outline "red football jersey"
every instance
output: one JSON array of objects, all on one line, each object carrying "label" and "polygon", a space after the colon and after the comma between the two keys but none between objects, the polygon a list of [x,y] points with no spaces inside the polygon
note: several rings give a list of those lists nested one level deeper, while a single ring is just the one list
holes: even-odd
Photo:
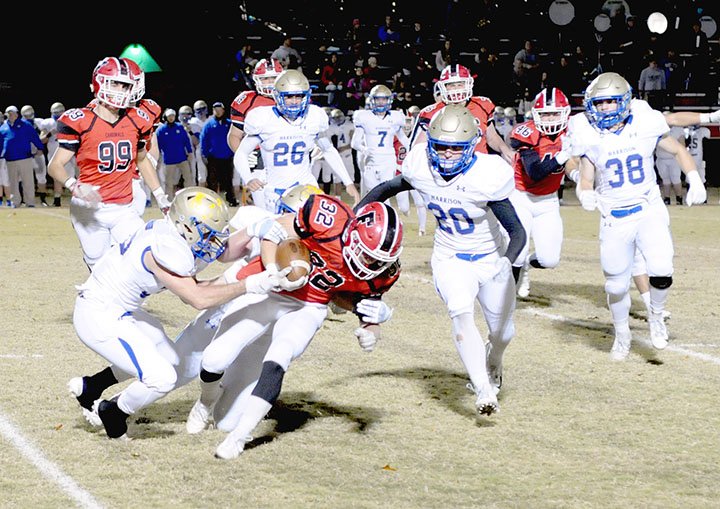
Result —
[{"label": "red football jersey", "polygon": [[531,179],[524,169],[520,153],[524,150],[533,150],[538,153],[540,160],[555,157],[562,149],[561,135],[564,131],[553,137],[542,134],[537,129],[533,121],[529,120],[516,126],[511,133],[511,138],[522,143],[514,162],[514,173],[516,189],[538,195],[546,195],[554,193],[559,189],[564,173],[564,168],[560,167],[554,172],[537,182]]},{"label": "red football jersey", "polygon": [[393,143],[396,156],[396,167],[395,176],[400,175],[400,168],[407,154],[407,150],[396,136]]},{"label": "red football jersey", "polygon": [[247,113],[252,109],[259,106],[275,105],[275,102],[272,98],[264,96],[254,91],[244,91],[235,98],[231,105],[231,112],[230,119],[233,125],[239,129],[244,130],[244,124]]},{"label": "red football jersey", "polygon": [[[347,224],[353,217],[353,213],[349,206],[338,198],[327,195],[311,195],[295,219],[295,229],[300,234],[300,239],[309,249],[311,253],[312,269],[308,282],[305,286],[292,292],[284,292],[302,301],[325,304],[329,303],[337,292],[356,294],[359,298],[379,297],[389,289],[399,278],[400,266],[397,262],[380,275],[371,280],[360,280],[354,276],[345,263],[342,254],[341,236]],[[239,280],[250,274],[261,272],[263,268],[259,256],[236,274]]]},{"label": "red football jersey", "polygon": [[111,124],[97,116],[91,108],[77,108],[66,111],[58,120],[58,142],[61,147],[75,152],[80,172],[78,180],[87,184],[98,186],[104,203],[116,203],[125,204],[132,201],[132,182],[137,152],[145,147],[151,136],[153,129],[152,120],[145,111],[134,108],[128,109],[121,113],[119,120],[115,123]]},{"label": "red football jersey", "polygon": [[[469,110],[479,121],[478,125],[482,134],[476,146],[475,152],[488,153],[487,143],[485,134],[487,129],[488,121],[492,118],[495,107],[494,103],[488,98],[483,96],[474,96],[469,99],[465,105]],[[438,102],[422,109],[418,116],[417,123],[418,128],[421,127],[426,131],[429,123],[434,114],[447,105],[443,102]]]}]

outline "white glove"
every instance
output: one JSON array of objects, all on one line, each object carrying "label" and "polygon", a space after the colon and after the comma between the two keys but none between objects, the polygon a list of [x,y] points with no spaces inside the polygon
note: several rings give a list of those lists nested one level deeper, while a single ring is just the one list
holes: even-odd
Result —
[{"label": "white glove", "polygon": [[367,323],[378,324],[383,323],[390,319],[393,313],[393,309],[389,307],[386,303],[381,300],[375,299],[363,299],[359,302],[358,302],[355,309],[358,314],[362,315],[362,321]]},{"label": "white glove", "polygon": [[95,186],[80,182],[76,182],[72,189],[72,195],[88,203],[92,206],[95,207],[102,202],[102,197],[98,190],[99,190],[100,186]]},{"label": "white glove", "polygon": [[160,187],[152,191],[152,193],[156,200],[158,206],[164,214],[170,209],[171,203],[164,191]]},{"label": "white glove", "polygon": [[[306,285],[308,281],[308,275],[305,275],[294,281],[290,281],[284,275],[279,281],[279,289],[286,291],[291,292],[300,288]],[[285,274],[289,273],[292,267],[288,267],[281,273]]]},{"label": "white glove", "polygon": [[287,233],[283,227],[273,217],[267,217],[249,225],[246,230],[249,235],[258,239],[271,241],[277,244],[284,240],[288,237]]},{"label": "white glove", "polygon": [[322,158],[323,151],[322,150],[319,146],[315,146],[311,152],[310,155],[310,161],[314,161],[318,160]]},{"label": "white glove", "polygon": [[561,138],[562,144],[562,148],[560,152],[555,156],[557,163],[562,166],[569,160],[571,156],[572,146],[571,138],[566,135],[562,135]]},{"label": "white glove", "polygon": [[592,211],[596,209],[597,205],[597,193],[593,190],[582,190],[579,194],[579,198],[581,205],[584,209],[588,211]]},{"label": "white glove", "polygon": [[290,270],[290,267],[279,272],[273,272],[266,270],[260,273],[248,276],[245,280],[246,293],[265,294],[269,293],[271,291],[277,291],[280,287],[280,280],[285,277]]},{"label": "white glove", "polygon": [[686,196],[686,203],[688,207],[692,206],[694,204],[701,204],[705,202],[707,198],[707,192],[697,171],[692,171],[686,175],[689,186]]},{"label": "white glove", "polygon": [[493,279],[502,281],[508,278],[512,272],[512,265],[509,259],[505,256],[501,256],[495,263],[495,273]]},{"label": "white glove", "polygon": [[370,330],[363,327],[359,327],[355,329],[354,333],[358,340],[360,346],[363,351],[368,352],[372,352],[377,342],[377,338],[375,334]]},{"label": "white glove", "polygon": [[258,157],[254,150],[253,152],[252,151],[248,156],[248,164],[250,168],[251,169],[252,169],[256,167],[258,163]]}]

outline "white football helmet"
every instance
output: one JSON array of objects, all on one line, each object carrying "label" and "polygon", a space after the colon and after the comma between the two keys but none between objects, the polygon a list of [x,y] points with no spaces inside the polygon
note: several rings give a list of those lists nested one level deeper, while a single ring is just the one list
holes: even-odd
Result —
[{"label": "white football helmet", "polygon": [[335,108],[331,110],[330,115],[330,121],[335,125],[341,125],[343,124],[345,120],[345,116],[343,112],[339,109]]},{"label": "white football helmet", "polygon": [[442,101],[447,104],[464,103],[472,97],[474,81],[474,79],[469,69],[459,64],[446,66],[442,71],[439,79],[436,83]]},{"label": "white football helmet", "polygon": [[229,211],[226,202],[215,192],[207,188],[194,186],[185,188],[177,192],[172,202],[167,215],[168,220],[174,225],[179,233],[187,242],[196,258],[209,263],[218,258],[225,249],[225,244],[229,234]]},{"label": "white football helmet", "polygon": [[134,61],[128,58],[122,57],[120,60],[124,61],[129,67],[131,76],[135,82],[131,97],[131,103],[137,103],[142,99],[145,93],[145,74],[141,67]]},{"label": "white football helmet", "polygon": [[207,103],[203,100],[196,100],[193,105],[193,110],[196,115],[201,116],[207,116],[208,112],[208,108]]},{"label": "white football helmet", "polygon": [[62,102],[56,102],[51,105],[51,106],[50,110],[52,118],[56,120],[65,112],[65,108]]},{"label": "white football helmet", "polygon": [[571,112],[571,108],[568,100],[564,93],[558,88],[546,88],[536,95],[531,111],[534,123],[538,131],[546,135],[555,135],[563,131],[567,126],[569,117]]},{"label": "white football helmet", "polygon": [[24,119],[31,121],[34,119],[35,115],[34,108],[30,105],[24,105],[21,109],[21,114]]},{"label": "white football helmet", "polygon": [[113,57],[107,57],[98,62],[93,72],[91,85],[94,95],[99,102],[108,107],[120,109],[127,108],[130,104],[133,91],[135,84],[135,80],[132,76],[128,65],[124,60]]}]

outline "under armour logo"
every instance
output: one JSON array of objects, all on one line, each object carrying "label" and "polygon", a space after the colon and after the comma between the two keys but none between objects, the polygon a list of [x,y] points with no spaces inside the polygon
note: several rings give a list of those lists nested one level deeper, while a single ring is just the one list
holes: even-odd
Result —
[{"label": "under armour logo", "polygon": [[459,186],[459,184],[456,188],[457,190],[461,192],[465,192],[466,190],[465,186]]}]

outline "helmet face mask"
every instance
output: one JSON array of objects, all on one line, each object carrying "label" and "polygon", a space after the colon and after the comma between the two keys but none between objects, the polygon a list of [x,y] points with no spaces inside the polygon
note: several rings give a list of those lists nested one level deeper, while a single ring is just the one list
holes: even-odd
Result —
[{"label": "helmet face mask", "polygon": [[208,263],[218,258],[225,251],[225,244],[229,235],[229,211],[226,203],[218,194],[206,188],[200,187],[188,187],[177,192],[171,204],[167,217],[187,243],[196,258]]},{"label": "helmet face mask", "polygon": [[274,85],[273,96],[275,100],[277,109],[282,115],[291,120],[294,120],[304,115],[308,108],[310,99],[311,91],[309,83],[306,77],[299,71],[292,69],[283,72],[275,81]]},{"label": "helmet face mask", "polygon": [[380,202],[371,202],[358,209],[356,216],[349,222],[342,235],[343,248],[342,252],[345,263],[356,278],[363,280],[369,280],[381,274],[397,261],[402,251],[403,228],[396,211],[392,207]]},{"label": "helmet face mask", "polygon": [[24,119],[31,121],[34,119],[35,115],[34,109],[32,106],[28,105],[24,105],[21,109],[21,114]]},{"label": "helmet face mask", "polygon": [[262,59],[257,62],[253,72],[253,79],[257,92],[261,95],[268,97],[273,97],[274,83],[277,78],[283,71],[282,65],[280,63],[278,59],[271,59],[270,63],[267,59]]},{"label": "helmet face mask", "polygon": [[131,74],[127,63],[114,57],[109,57],[99,61],[93,72],[91,85],[94,94],[98,101],[107,107],[119,109],[127,108],[130,104],[133,91],[135,85],[135,81]]},{"label": "helmet face mask", "polygon": [[63,104],[59,102],[56,102],[51,105],[51,110],[50,108],[52,118],[56,120],[65,112],[65,108]]},{"label": "helmet face mask", "polygon": [[443,102],[450,104],[464,103],[472,97],[474,81],[473,77],[468,68],[458,64],[446,66],[441,73],[439,80],[436,82],[437,92]]},{"label": "helmet face mask", "polygon": [[194,102],[193,107],[194,114],[201,117],[207,116],[208,112],[208,108],[207,103],[203,100],[198,100]]},{"label": "helmet face mask", "polygon": [[386,85],[375,85],[370,91],[368,96],[370,108],[374,113],[385,113],[391,109],[393,100],[393,93]]},{"label": "helmet face mask", "polygon": [[[587,116],[590,123],[601,130],[610,129],[626,120],[630,113],[630,105],[632,98],[632,88],[623,77],[616,73],[609,72],[598,75],[588,86],[585,92],[584,102]],[[607,107],[614,101],[616,108]]]},{"label": "helmet face mask", "polygon": [[281,196],[278,202],[279,213],[296,213],[300,210],[311,195],[325,193],[319,188],[312,185],[306,185],[300,184],[287,189]]},{"label": "helmet face mask", "polygon": [[563,131],[567,126],[571,110],[568,99],[560,89],[554,88],[544,89],[536,96],[531,110],[534,123],[538,131],[546,135],[554,135]]},{"label": "helmet face mask", "polygon": [[452,178],[467,170],[475,160],[474,150],[480,135],[477,120],[468,109],[461,105],[447,105],[433,116],[429,124],[427,134],[427,154],[430,167],[444,179]]}]

